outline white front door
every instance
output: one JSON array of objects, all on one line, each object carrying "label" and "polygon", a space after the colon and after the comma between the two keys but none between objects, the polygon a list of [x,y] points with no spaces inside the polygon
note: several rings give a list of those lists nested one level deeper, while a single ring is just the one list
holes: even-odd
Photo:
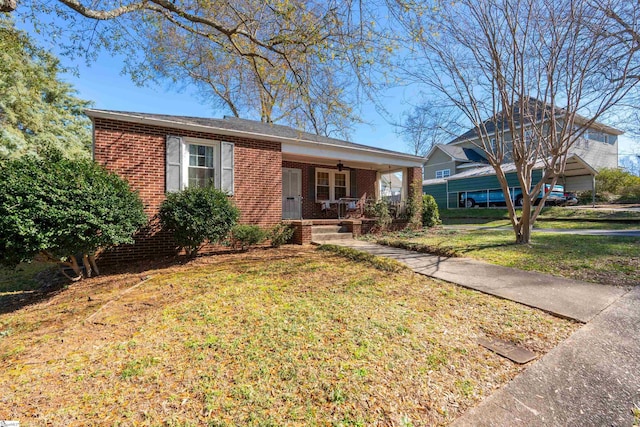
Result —
[{"label": "white front door", "polygon": [[283,219],[302,219],[302,173],[301,169],[287,168],[283,168],[282,173],[282,215]]}]

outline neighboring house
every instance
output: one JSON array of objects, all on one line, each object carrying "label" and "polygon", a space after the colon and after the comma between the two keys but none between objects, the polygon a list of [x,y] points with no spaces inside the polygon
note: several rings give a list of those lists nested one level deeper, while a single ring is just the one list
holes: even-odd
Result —
[{"label": "neighboring house", "polygon": [[[464,192],[487,191],[499,191],[500,187],[495,172],[486,159],[481,142],[475,129],[471,129],[448,143],[436,145],[427,154],[423,170],[423,192],[433,195],[441,208],[450,208],[459,207]],[[624,132],[599,123],[594,123],[574,144],[570,149],[564,174],[559,178],[558,183],[564,186],[566,191],[572,192],[594,190],[594,178],[600,168],[618,167],[618,136]],[[496,126],[495,121],[487,120],[484,124],[490,137],[500,131],[508,145],[510,138],[510,132],[506,125]],[[511,188],[518,187],[518,182],[515,172],[508,172],[507,179]],[[507,171],[515,170],[509,160],[510,150],[507,146],[503,168]],[[541,179],[544,166],[540,161],[533,176],[534,182]],[[579,125],[588,122],[586,118],[577,116],[575,122]],[[526,135],[527,120],[523,120],[525,128]],[[539,101],[533,100],[531,104],[535,105]]]},{"label": "neighboring house", "polygon": [[388,201],[398,201],[401,199],[403,186],[402,177],[397,173],[387,173],[382,175],[380,181],[381,189],[381,198]]},{"label": "neighboring house", "polygon": [[313,219],[325,216],[325,208],[347,198],[379,198],[380,175],[392,171],[402,171],[405,194],[409,194],[410,181],[421,178],[423,158],[307,133],[283,126],[235,118],[213,119],[90,109],[85,112],[93,122],[93,154],[96,161],[127,179],[134,190],[139,192],[150,220],[149,227],[138,234],[135,247],[128,248],[137,255],[156,255],[174,250],[171,237],[159,232],[155,216],[167,192],[180,190],[190,186],[211,183],[228,193],[241,211],[240,222],[268,227],[286,219]]}]

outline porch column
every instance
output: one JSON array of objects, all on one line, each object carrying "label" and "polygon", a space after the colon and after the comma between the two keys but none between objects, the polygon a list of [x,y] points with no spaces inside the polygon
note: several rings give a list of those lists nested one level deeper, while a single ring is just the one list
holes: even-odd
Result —
[{"label": "porch column", "polygon": [[376,178],[374,186],[374,195],[375,201],[376,201],[380,200],[381,196],[380,192],[381,174],[382,176],[381,172],[377,171],[376,174]]},{"label": "porch column", "polygon": [[407,196],[409,195],[410,187],[411,182],[409,178],[409,168],[402,168],[402,181],[401,196],[401,200],[403,201],[407,200]]}]

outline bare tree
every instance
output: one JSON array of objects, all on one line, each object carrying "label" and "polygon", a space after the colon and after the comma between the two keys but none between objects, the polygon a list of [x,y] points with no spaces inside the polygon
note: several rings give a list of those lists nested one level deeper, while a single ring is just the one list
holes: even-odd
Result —
[{"label": "bare tree", "polygon": [[436,144],[442,144],[446,143],[455,137],[461,129],[459,121],[460,115],[458,111],[444,106],[427,102],[422,105],[416,106],[411,110],[403,114],[403,119],[402,123],[396,125],[399,133],[407,143],[407,147],[412,154],[424,157]]},{"label": "bare tree", "polygon": [[[510,163],[516,173],[523,195],[520,216],[510,197],[505,197],[517,243],[529,243],[531,229],[546,199],[546,193],[538,207],[533,204],[546,183],[554,185],[563,173],[571,148],[584,132],[622,99],[635,84],[628,82],[628,76],[636,72],[635,61],[636,41],[629,39],[627,49],[620,49],[621,41],[612,39],[604,30],[609,19],[604,13],[586,3],[567,0],[460,0],[452,4],[442,2],[439,14],[427,13],[421,9],[396,14],[412,34],[415,67],[411,71],[411,77],[433,89],[460,110],[473,126],[468,139],[481,149],[495,172],[505,195],[511,194],[506,178],[505,166]],[[533,182],[533,171],[541,166],[545,169],[541,180]]]}]

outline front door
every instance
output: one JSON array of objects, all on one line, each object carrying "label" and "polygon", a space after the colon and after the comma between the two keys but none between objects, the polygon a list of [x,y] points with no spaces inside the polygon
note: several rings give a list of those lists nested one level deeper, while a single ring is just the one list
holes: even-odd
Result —
[{"label": "front door", "polygon": [[301,169],[287,168],[283,168],[282,173],[282,215],[283,219],[302,219],[302,198],[301,194],[302,184],[302,173]]}]

